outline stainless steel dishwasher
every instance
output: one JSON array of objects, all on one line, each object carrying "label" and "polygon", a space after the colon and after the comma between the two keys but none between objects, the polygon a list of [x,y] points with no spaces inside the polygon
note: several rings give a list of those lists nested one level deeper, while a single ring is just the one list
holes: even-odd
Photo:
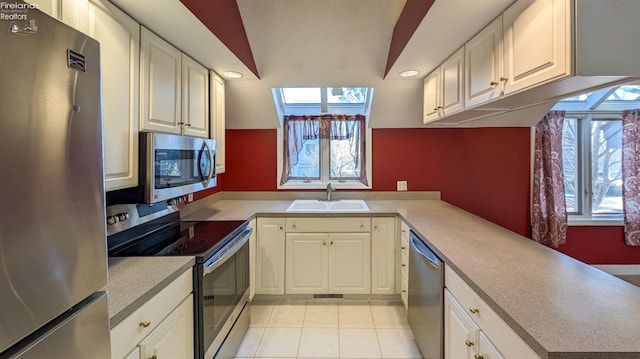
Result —
[{"label": "stainless steel dishwasher", "polygon": [[443,345],[443,302],[444,270],[443,263],[438,256],[411,230],[410,237],[409,271],[408,300],[408,321],[417,343],[425,359],[442,359],[444,354]]}]

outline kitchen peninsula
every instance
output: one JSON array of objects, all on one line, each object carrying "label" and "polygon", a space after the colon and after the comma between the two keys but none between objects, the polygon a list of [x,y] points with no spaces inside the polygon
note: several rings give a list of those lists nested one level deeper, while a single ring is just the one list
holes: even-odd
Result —
[{"label": "kitchen peninsula", "polygon": [[[362,214],[373,216],[399,216],[435,250],[449,268],[453,269],[528,346],[542,358],[640,358],[640,288],[521,236],[440,200],[367,200],[370,211]],[[201,208],[185,209],[183,220],[235,220],[256,217],[279,217],[310,216],[306,214],[285,212],[291,200],[285,197],[265,196],[269,200],[249,200],[246,195],[235,196],[231,193],[214,195],[193,204]],[[256,193],[253,198],[261,198]],[[331,216],[341,215],[334,212]]]}]

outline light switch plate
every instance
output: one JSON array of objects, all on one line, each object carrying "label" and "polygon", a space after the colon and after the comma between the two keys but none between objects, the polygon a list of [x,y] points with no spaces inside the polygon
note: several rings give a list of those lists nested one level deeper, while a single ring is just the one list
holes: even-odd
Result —
[{"label": "light switch plate", "polygon": [[397,191],[407,191],[407,181],[397,181]]},{"label": "light switch plate", "polygon": [[187,197],[187,202],[193,202],[193,194],[191,193],[189,193]]}]

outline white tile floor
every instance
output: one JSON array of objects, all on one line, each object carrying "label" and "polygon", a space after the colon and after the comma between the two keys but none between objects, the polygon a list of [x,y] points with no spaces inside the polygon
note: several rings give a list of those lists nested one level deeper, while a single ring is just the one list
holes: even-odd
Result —
[{"label": "white tile floor", "polygon": [[318,302],[294,301],[276,302],[254,302],[251,306],[251,325],[236,356],[238,358],[422,358],[407,323],[402,304],[380,304],[356,301],[322,301]]}]

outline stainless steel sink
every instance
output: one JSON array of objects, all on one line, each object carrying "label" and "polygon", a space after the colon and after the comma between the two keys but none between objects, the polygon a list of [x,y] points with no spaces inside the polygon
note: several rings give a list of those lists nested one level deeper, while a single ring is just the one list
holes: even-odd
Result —
[{"label": "stainless steel sink", "polygon": [[294,200],[287,209],[288,212],[336,212],[347,211],[351,212],[356,211],[369,211],[369,208],[364,200],[339,200],[333,201],[311,200]]}]

